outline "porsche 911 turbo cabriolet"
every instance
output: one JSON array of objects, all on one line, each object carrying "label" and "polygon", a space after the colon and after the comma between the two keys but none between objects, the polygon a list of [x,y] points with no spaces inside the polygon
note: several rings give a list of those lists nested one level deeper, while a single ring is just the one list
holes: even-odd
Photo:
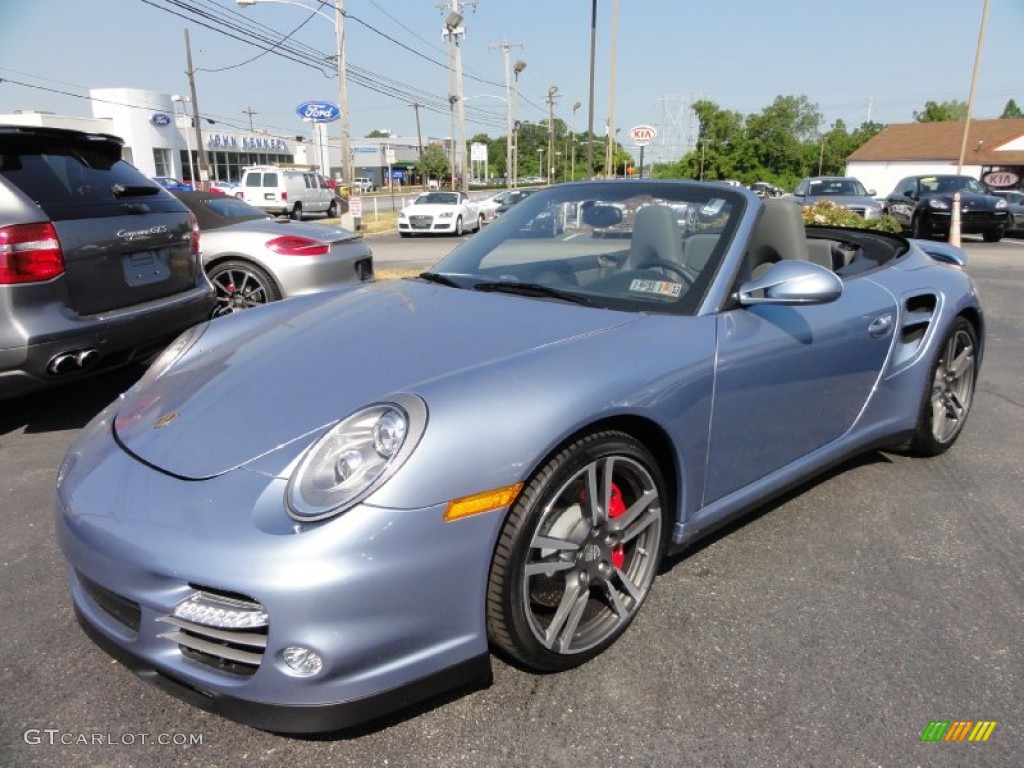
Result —
[{"label": "porsche 911 turbo cabriolet", "polygon": [[[562,184],[536,193],[420,276],[299,297],[208,321],[186,332],[123,394],[81,431],[59,470],[55,530],[69,566],[72,602],[82,628],[102,647],[135,671],[188,701],[262,729],[285,733],[346,728],[446,690],[489,680],[492,651],[541,673],[565,670],[594,658],[623,635],[647,598],[663,557],[852,455],[882,447],[935,456],[954,445],[968,418],[984,347],[984,315],[960,248],[863,230],[803,227],[798,206],[721,184],[643,180]],[[533,225],[555,209],[567,212],[564,231]],[[679,227],[679,208],[695,211],[694,227]]]}]

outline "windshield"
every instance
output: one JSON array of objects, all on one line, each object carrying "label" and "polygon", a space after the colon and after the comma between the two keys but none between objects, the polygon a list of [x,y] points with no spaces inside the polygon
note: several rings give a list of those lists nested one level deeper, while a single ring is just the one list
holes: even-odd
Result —
[{"label": "windshield", "polygon": [[459,195],[455,193],[432,192],[423,194],[416,198],[415,204],[420,205],[428,204],[457,205],[459,202]]},{"label": "windshield", "polygon": [[921,183],[922,192],[951,194],[963,190],[981,194],[985,194],[985,190],[980,183],[971,177],[963,176],[938,176],[922,178]]},{"label": "windshield", "polygon": [[809,194],[813,196],[868,196],[867,190],[857,179],[845,178],[828,179],[811,180]]},{"label": "windshield", "polygon": [[469,290],[500,290],[549,300],[558,298],[606,308],[691,314],[695,312],[734,233],[746,203],[746,197],[722,185],[691,182],[614,182],[563,184],[530,195],[483,232],[460,246],[434,268],[428,279]]}]

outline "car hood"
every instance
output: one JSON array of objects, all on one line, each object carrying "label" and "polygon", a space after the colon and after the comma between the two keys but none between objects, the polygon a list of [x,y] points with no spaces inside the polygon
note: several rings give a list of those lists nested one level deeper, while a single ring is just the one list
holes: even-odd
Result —
[{"label": "car hood", "polygon": [[301,222],[283,218],[254,218],[201,232],[201,239],[211,235],[230,237],[237,233],[264,233],[272,237],[289,236],[297,236],[313,238],[325,242],[342,242],[362,239],[361,235],[338,226],[317,223]]},{"label": "car hood", "polygon": [[460,208],[462,204],[415,204],[405,207],[402,212],[407,216],[412,215],[431,215],[436,216],[442,213],[456,213]]},{"label": "car hood", "polygon": [[[969,209],[990,210],[994,208],[999,198],[982,194],[960,190],[960,199],[961,205]],[[922,200],[926,200],[930,198],[943,200],[952,206],[953,199],[953,195],[944,193],[935,193],[931,194],[922,194]]]},{"label": "car hood", "polygon": [[640,315],[530,298],[468,291],[415,281],[387,281],[336,293],[286,300],[213,321],[186,356],[164,374],[127,392],[113,426],[120,446],[146,463],[176,476],[195,480],[216,476],[336,422],[357,409],[401,392],[414,392],[425,383],[605,331],[635,321]]}]

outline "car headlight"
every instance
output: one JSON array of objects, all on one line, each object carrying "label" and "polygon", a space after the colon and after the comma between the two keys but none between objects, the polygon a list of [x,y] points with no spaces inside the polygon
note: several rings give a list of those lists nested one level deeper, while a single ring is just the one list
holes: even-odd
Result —
[{"label": "car headlight", "polygon": [[135,385],[135,389],[141,389],[165,373],[172,365],[183,357],[199,340],[205,332],[209,325],[209,320],[193,326],[178,336],[151,364],[145,373]]},{"label": "car headlight", "polygon": [[935,198],[931,198],[927,201],[930,208],[938,210],[948,210],[950,207],[949,203],[943,200]]},{"label": "car headlight", "polygon": [[450,218],[453,216],[453,212],[449,211],[444,211],[446,212],[441,212],[438,217],[439,218]]},{"label": "car headlight", "polygon": [[370,405],[348,416],[326,432],[306,451],[289,481],[286,493],[288,512],[293,518],[303,521],[317,521],[340,514],[363,499],[386,482],[404,463],[415,449],[426,427],[427,409],[422,399],[413,395],[400,395],[387,402]]},{"label": "car headlight", "polygon": [[398,218],[400,219],[404,219],[408,216],[407,215],[405,210],[401,210],[400,212],[399,210]]},{"label": "car headlight", "polygon": [[1005,209],[1009,206],[1005,199],[999,199],[995,204],[994,208],[997,210]]}]

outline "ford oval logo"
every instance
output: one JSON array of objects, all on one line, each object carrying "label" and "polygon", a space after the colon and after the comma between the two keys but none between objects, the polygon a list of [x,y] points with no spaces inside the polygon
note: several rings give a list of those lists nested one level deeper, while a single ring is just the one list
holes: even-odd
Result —
[{"label": "ford oval logo", "polygon": [[157,112],[152,115],[150,119],[151,123],[156,126],[166,126],[171,123],[172,119],[167,113]]},{"label": "ford oval logo", "polygon": [[338,105],[327,102],[315,102],[311,101],[300,104],[296,109],[297,114],[304,119],[308,119],[319,122],[327,122],[334,121],[340,118],[341,114],[341,109]]}]

